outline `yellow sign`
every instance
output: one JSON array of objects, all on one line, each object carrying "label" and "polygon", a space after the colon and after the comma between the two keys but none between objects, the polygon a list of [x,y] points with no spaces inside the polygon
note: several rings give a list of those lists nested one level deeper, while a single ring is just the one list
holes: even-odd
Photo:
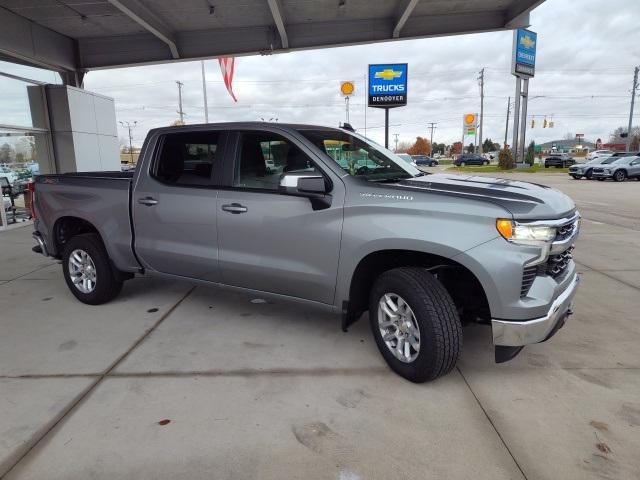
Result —
[{"label": "yellow sign", "polygon": [[375,78],[381,78],[381,79],[389,81],[398,78],[402,75],[402,71],[395,71],[392,69],[386,69],[375,73]]},{"label": "yellow sign", "polygon": [[535,43],[535,41],[528,35],[523,35],[520,40],[520,42],[525,48],[530,49],[534,47]]},{"label": "yellow sign", "polygon": [[342,81],[340,85],[340,91],[342,96],[348,96],[353,95],[353,94],[355,90],[355,86],[353,82],[351,81]]},{"label": "yellow sign", "polygon": [[476,115],[471,113],[465,114],[464,121],[465,125],[470,126],[476,126],[477,122],[476,117]]}]

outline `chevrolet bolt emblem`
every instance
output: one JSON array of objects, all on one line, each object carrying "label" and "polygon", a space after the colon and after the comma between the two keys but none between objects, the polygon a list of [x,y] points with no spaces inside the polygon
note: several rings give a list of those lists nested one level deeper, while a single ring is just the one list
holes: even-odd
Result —
[{"label": "chevrolet bolt emblem", "polygon": [[399,77],[403,74],[401,71],[395,71],[392,69],[386,69],[375,73],[375,78],[380,78],[389,81]]}]

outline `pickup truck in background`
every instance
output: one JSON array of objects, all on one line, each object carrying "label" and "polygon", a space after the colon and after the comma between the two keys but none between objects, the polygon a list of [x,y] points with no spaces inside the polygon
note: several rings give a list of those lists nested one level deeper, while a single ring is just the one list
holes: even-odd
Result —
[{"label": "pickup truck in background", "polygon": [[509,360],[526,345],[545,341],[561,327],[572,310],[572,301],[579,280],[572,257],[573,242],[578,233],[579,215],[572,200],[555,189],[529,183],[483,177],[423,173],[384,148],[350,130],[316,126],[254,123],[229,123],[162,128],[148,132],[135,172],[93,172],[37,176],[33,185],[36,251],[61,260],[62,272],[71,292],[82,302],[95,305],[114,299],[126,280],[137,274],[185,279],[299,301],[340,314],[344,330],[368,310],[371,330],[380,351],[392,369],[412,382],[430,381],[452,370],[462,350],[462,323],[477,322],[491,326],[497,362]]}]

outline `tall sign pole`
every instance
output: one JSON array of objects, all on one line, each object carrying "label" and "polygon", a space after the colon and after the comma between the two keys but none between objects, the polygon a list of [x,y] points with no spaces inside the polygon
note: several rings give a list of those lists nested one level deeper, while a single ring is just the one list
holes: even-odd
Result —
[{"label": "tall sign pole", "polygon": [[511,73],[516,77],[516,93],[514,111],[514,122],[512,150],[516,161],[524,162],[524,157],[526,130],[526,122],[528,94],[528,87],[529,79],[534,77],[535,73],[535,66],[537,42],[537,33],[524,29],[518,29],[514,31],[513,42],[512,67]]},{"label": "tall sign pole", "polygon": [[463,115],[463,121],[462,128],[463,126],[462,143],[462,149],[461,153],[464,153],[464,144],[466,136],[474,136],[474,152],[468,152],[474,154],[477,146],[478,113],[467,113]]},{"label": "tall sign pole", "polygon": [[519,122],[520,118],[521,103],[520,105],[521,95],[522,81],[520,77],[516,77],[516,87],[514,108],[514,112],[513,135],[513,139],[511,148],[513,153],[514,159],[517,163],[518,145],[518,141],[520,130],[520,126]]},{"label": "tall sign pole", "polygon": [[632,94],[631,99],[630,111],[626,143],[626,152],[629,152],[632,138],[632,128],[634,107],[636,91],[638,87],[638,76],[640,67],[636,66],[634,72],[634,78],[631,93]]},{"label": "tall sign pole", "polygon": [[349,108],[349,104],[350,98],[355,92],[355,82],[351,81],[342,81],[340,84],[340,91],[341,95],[345,98],[345,123],[350,124]]},{"label": "tall sign pole", "polygon": [[368,106],[375,108],[383,108],[385,111],[385,148],[389,148],[389,109],[399,107],[406,106],[407,102],[407,88],[408,64],[373,64],[368,66]]}]

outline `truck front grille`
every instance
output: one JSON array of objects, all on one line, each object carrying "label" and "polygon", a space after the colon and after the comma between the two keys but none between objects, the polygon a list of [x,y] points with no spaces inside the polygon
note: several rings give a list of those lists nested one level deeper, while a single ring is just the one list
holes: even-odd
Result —
[{"label": "truck front grille", "polygon": [[572,252],[574,247],[573,246],[561,253],[556,255],[550,256],[546,264],[546,271],[545,273],[555,279],[562,276],[566,270],[569,265],[572,258]]},{"label": "truck front grille", "polygon": [[573,234],[575,229],[577,228],[578,220],[568,223],[557,228],[556,233],[554,241],[560,241],[564,240],[568,238]]},{"label": "truck front grille", "polygon": [[521,287],[521,291],[520,298],[526,297],[535,279],[538,274],[538,265],[533,265],[535,266],[530,266],[524,267]]}]

